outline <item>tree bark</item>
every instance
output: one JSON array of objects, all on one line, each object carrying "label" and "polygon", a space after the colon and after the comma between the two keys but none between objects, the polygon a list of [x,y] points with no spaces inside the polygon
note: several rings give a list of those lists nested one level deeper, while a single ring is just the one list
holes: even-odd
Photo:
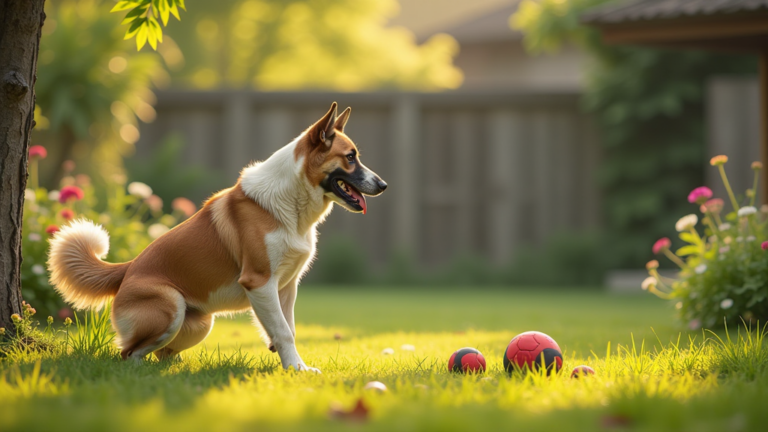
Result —
[{"label": "tree bark", "polygon": [[42,26],[45,18],[44,9],[44,0],[0,0],[0,327],[11,329],[13,325],[10,318],[12,314],[21,312],[21,297],[20,284],[22,256],[21,252],[22,218],[24,195],[27,179],[28,148],[34,120],[36,69]]}]

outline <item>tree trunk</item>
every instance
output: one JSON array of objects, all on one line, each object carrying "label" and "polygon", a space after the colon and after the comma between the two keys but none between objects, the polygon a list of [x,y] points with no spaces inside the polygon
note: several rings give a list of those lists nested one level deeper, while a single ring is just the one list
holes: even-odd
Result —
[{"label": "tree trunk", "polygon": [[34,125],[34,119],[36,68],[42,27],[45,17],[43,8],[45,0],[0,0],[0,327],[12,328],[11,315],[21,312],[20,272],[22,259],[21,246],[22,213],[27,177],[28,148],[31,130]]}]

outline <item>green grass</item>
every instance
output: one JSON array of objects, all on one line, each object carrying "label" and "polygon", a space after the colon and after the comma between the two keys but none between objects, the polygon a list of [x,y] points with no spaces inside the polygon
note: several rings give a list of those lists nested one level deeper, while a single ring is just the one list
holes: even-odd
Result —
[{"label": "green grass", "polygon": [[[297,306],[299,351],[309,365],[321,368],[323,375],[301,374],[280,370],[277,355],[269,353],[246,318],[219,319],[205,343],[185,353],[182,361],[148,361],[138,365],[118,360],[115,348],[100,349],[104,335],[75,335],[67,353],[15,353],[0,361],[0,431],[21,430],[135,431],[140,430],[309,430],[456,431],[479,430],[573,431],[622,429],[657,431],[729,431],[764,430],[768,415],[764,406],[768,396],[768,351],[759,332],[720,334],[682,332],[670,305],[652,297],[614,296],[595,291],[561,290],[516,291],[383,289],[359,291],[303,287]],[[509,376],[502,370],[501,355],[509,340],[517,333],[535,329],[552,335],[564,350],[566,371],[579,364],[590,364],[598,375],[573,381],[567,374],[551,377],[535,374]],[[452,351],[465,346],[478,347],[488,359],[488,372],[480,376],[449,374],[445,366]],[[350,409],[361,396],[370,411],[365,423],[329,418],[330,408]],[[382,380],[390,390],[381,394],[363,390],[366,381]],[[415,352],[401,350],[402,344],[414,344]],[[390,357],[380,353],[388,346],[396,351]]]}]

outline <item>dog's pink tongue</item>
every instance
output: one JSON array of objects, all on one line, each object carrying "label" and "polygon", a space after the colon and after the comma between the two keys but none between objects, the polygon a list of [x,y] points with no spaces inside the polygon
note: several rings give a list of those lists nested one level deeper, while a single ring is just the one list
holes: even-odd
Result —
[{"label": "dog's pink tongue", "polygon": [[349,194],[353,197],[358,200],[359,204],[362,208],[363,215],[364,214],[366,214],[367,210],[366,202],[365,197],[352,187],[349,187]]}]

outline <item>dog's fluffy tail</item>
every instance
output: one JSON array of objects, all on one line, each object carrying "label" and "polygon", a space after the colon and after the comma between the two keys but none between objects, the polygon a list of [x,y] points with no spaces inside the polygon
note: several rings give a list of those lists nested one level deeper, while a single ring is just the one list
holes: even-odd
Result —
[{"label": "dog's fluffy tail", "polygon": [[50,248],[48,265],[51,283],[67,302],[77,309],[101,308],[107,300],[115,296],[131,262],[113,264],[102,261],[109,251],[109,235],[101,226],[87,220],[81,219],[61,228],[50,241]]}]

